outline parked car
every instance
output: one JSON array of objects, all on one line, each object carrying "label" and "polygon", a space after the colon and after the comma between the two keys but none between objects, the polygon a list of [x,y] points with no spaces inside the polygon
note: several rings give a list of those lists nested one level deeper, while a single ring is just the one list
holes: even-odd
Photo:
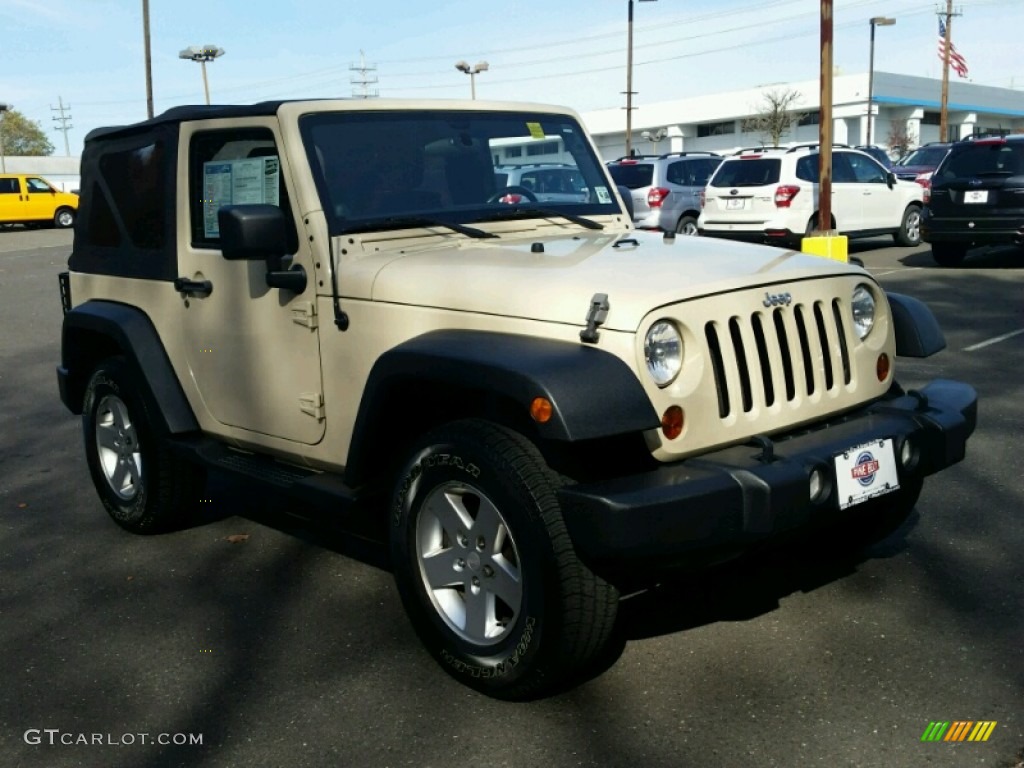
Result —
[{"label": "parked car", "polygon": [[[358,99],[328,99],[177,108],[136,125],[92,129],[84,141],[81,214],[59,295],[64,313],[57,383],[63,403],[82,420],[84,458],[100,503],[119,526],[140,535],[186,525],[204,497],[205,470],[227,472],[338,515],[373,515],[386,531],[397,592],[425,649],[449,675],[489,695],[512,700],[558,692],[613,655],[620,593],[652,584],[681,567],[691,569],[812,531],[844,548],[884,538],[910,515],[928,478],[961,460],[976,423],[976,393],[969,385],[942,379],[906,392],[895,377],[904,357],[927,357],[945,346],[936,318],[917,298],[888,293],[871,274],[852,264],[725,241],[663,237],[635,230],[578,115],[566,108],[502,102],[389,101],[386,108]],[[504,146],[555,135],[592,192],[586,202],[507,202],[508,187],[496,185],[493,159]],[[362,618],[337,604],[338,620],[357,632]]]},{"label": "parked car", "polygon": [[921,177],[921,181],[926,181],[948,152],[952,144],[943,142],[932,142],[921,146],[906,155],[897,162],[892,170],[896,173],[898,178],[908,181],[916,181]]},{"label": "parked car", "polygon": [[697,221],[700,211],[700,195],[709,178],[722,160],[720,155],[709,152],[675,152],[661,155],[644,155],[620,158],[607,164],[610,174],[617,185],[629,188],[632,197],[634,225],[639,228],[692,235],[697,233]]},{"label": "parked car", "polygon": [[925,241],[931,244],[933,257],[940,266],[959,266],[971,246],[1009,244],[1024,245],[1024,135],[1011,135],[1003,137],[972,138],[955,143],[932,176],[930,189],[925,192],[926,204],[922,218],[922,234]]},{"label": "parked car", "polygon": [[61,191],[54,185],[40,176],[25,174],[6,173],[0,175],[0,225],[23,224],[30,227],[47,226],[66,228],[73,226],[78,211],[79,199],[77,195]]},{"label": "parked car", "polygon": [[[745,149],[725,158],[709,181],[698,226],[702,235],[771,242],[798,246],[801,239],[817,227],[819,203],[819,144],[801,144],[790,147]],[[899,245],[914,246],[920,242],[919,224],[923,198],[921,186],[898,179],[867,154],[852,148],[837,146],[832,151],[832,219],[834,228],[851,238],[890,234]]]},{"label": "parked car", "polygon": [[501,165],[494,168],[495,182],[498,188],[510,188],[509,194],[519,194],[527,199],[542,202],[588,202],[589,191],[582,173],[575,165],[564,163],[550,164]]},{"label": "parked car", "polygon": [[853,148],[864,152],[874,158],[884,167],[888,170],[893,170],[894,163],[889,154],[884,148],[876,145],[860,145]]}]

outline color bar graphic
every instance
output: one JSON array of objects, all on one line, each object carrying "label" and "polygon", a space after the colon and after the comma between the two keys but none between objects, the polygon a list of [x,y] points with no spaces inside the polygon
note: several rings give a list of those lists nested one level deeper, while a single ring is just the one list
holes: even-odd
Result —
[{"label": "color bar graphic", "polygon": [[931,721],[920,738],[922,742],[960,742],[967,741],[978,742],[987,741],[997,725],[997,721]]}]

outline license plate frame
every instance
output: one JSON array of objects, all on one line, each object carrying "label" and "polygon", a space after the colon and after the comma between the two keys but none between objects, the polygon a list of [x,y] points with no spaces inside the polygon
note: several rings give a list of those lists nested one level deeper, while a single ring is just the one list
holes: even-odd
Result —
[{"label": "license plate frame", "polygon": [[845,510],[879,496],[894,492],[900,488],[895,453],[894,440],[890,438],[880,438],[853,447],[834,455],[833,459],[836,481],[836,496],[841,510]]}]

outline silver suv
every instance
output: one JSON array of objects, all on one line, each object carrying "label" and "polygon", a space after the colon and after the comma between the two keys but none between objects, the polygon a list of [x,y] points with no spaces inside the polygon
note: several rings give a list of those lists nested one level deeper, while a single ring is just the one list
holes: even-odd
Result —
[{"label": "silver suv", "polygon": [[676,152],[661,155],[624,157],[607,164],[610,174],[617,184],[630,190],[633,203],[634,226],[643,229],[653,229],[690,235],[697,235],[697,221],[700,211],[700,194],[722,159],[718,154],[707,152]]},{"label": "silver suv", "polygon": [[494,170],[496,188],[510,188],[509,194],[519,194],[528,200],[532,197],[538,202],[586,203],[589,197],[589,191],[583,175],[577,166],[566,163],[549,163],[545,164],[505,165],[496,166]]}]

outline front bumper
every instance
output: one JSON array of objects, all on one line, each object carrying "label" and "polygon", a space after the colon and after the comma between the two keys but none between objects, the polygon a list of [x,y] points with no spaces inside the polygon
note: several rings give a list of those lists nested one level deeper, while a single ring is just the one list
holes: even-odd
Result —
[{"label": "front bumper", "polygon": [[[600,573],[655,572],[727,558],[779,536],[814,527],[858,511],[857,505],[841,513],[837,497],[834,457],[855,446],[882,438],[893,438],[900,484],[915,482],[963,459],[967,440],[976,427],[977,394],[968,384],[938,379],[916,393],[892,395],[832,422],[770,440],[771,451],[748,445],[735,446],[636,475],[562,489],[559,494],[568,531],[580,556]],[[829,483],[824,497],[812,504],[809,489],[812,471],[822,470]],[[917,459],[906,467],[900,462],[901,447],[909,439],[917,450]]]}]

